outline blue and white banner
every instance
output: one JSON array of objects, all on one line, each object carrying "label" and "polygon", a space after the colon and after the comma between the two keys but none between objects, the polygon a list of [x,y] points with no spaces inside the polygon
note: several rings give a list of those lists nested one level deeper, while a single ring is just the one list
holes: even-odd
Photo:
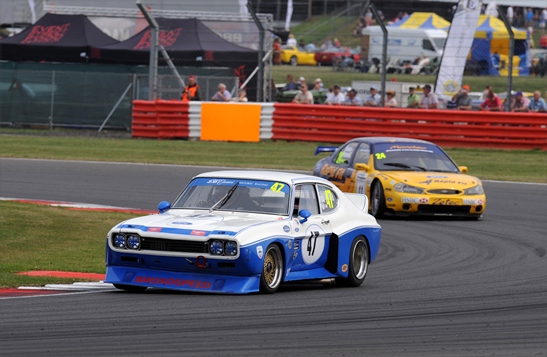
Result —
[{"label": "blue and white banner", "polygon": [[481,5],[481,0],[460,0],[451,25],[442,58],[435,88],[435,94],[441,99],[449,99],[460,90],[465,66],[468,54],[472,45],[480,13]]}]

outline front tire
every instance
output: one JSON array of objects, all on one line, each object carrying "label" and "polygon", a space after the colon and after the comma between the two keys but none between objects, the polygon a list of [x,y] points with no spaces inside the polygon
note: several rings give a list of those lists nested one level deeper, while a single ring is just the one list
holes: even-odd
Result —
[{"label": "front tire", "polygon": [[265,253],[262,272],[260,280],[260,291],[264,293],[274,293],[278,289],[280,284],[282,280],[283,272],[283,260],[281,252],[278,246],[274,244],[270,244],[267,248]]},{"label": "front tire", "polygon": [[376,218],[381,218],[384,214],[386,210],[386,206],[384,193],[382,184],[376,180],[372,187],[371,192],[371,211],[372,215]]},{"label": "front tire", "polygon": [[144,292],[147,288],[148,287],[136,286],[120,284],[113,284],[113,285],[115,288],[129,292],[135,293],[140,292]]}]

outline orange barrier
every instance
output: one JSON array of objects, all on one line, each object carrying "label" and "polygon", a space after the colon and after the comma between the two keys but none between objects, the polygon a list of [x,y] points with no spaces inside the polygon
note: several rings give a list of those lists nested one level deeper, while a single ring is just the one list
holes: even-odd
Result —
[{"label": "orange barrier", "polygon": [[160,139],[167,139],[182,138],[187,139],[189,136],[189,103],[178,100],[173,100],[169,101],[165,100],[156,100],[155,104],[157,115],[157,123],[159,128],[158,137]]},{"label": "orange barrier", "polygon": [[317,105],[301,105],[276,103],[274,107],[272,136],[273,140],[285,140],[342,143],[359,136],[383,136],[406,137],[427,140],[446,147],[480,147],[522,149],[538,149],[547,150],[547,113],[515,113],[448,110],[421,110],[417,109],[356,107]]},{"label": "orange barrier", "polygon": [[155,103],[154,101],[138,100],[133,100],[132,119],[132,136],[134,137],[157,138],[159,131],[157,123]]},{"label": "orange barrier", "polygon": [[261,103],[209,103],[203,102],[201,112],[201,140],[222,141],[256,142],[260,142],[260,125]]}]

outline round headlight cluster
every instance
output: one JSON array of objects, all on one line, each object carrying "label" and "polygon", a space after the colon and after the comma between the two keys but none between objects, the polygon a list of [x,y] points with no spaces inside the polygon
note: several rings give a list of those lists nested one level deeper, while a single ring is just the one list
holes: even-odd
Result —
[{"label": "round headlight cluster", "polygon": [[130,235],[128,236],[127,237],[127,247],[130,249],[138,250],[141,246],[141,241],[140,236],[136,235]]},{"label": "round headlight cluster", "polygon": [[210,252],[213,255],[215,255],[236,256],[238,251],[237,243],[233,241],[212,240],[209,244]]},{"label": "round headlight cluster", "polygon": [[125,249],[139,250],[141,247],[141,240],[140,236],[133,234],[127,235],[118,233],[114,236],[113,243],[115,247]]},{"label": "round headlight cluster", "polygon": [[126,248],[126,238],[124,234],[116,234],[114,238],[114,246],[118,248]]}]

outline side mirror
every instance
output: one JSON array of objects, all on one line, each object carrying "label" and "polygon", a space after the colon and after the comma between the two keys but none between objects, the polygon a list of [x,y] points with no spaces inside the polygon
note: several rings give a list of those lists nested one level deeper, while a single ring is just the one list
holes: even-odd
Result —
[{"label": "side mirror", "polygon": [[163,201],[158,204],[158,210],[160,214],[162,214],[169,210],[171,208],[171,204],[167,201]]},{"label": "side mirror", "polygon": [[467,166],[460,166],[458,167],[460,171],[464,174],[465,174],[469,171],[468,170]]},{"label": "side mirror", "polygon": [[362,163],[358,163],[354,165],[355,170],[364,171],[368,172],[370,168],[367,164]]},{"label": "side mirror", "polygon": [[298,213],[300,217],[302,217],[304,218],[299,221],[301,223],[305,223],[312,214],[309,210],[305,209],[302,210],[298,212],[300,213]]}]

